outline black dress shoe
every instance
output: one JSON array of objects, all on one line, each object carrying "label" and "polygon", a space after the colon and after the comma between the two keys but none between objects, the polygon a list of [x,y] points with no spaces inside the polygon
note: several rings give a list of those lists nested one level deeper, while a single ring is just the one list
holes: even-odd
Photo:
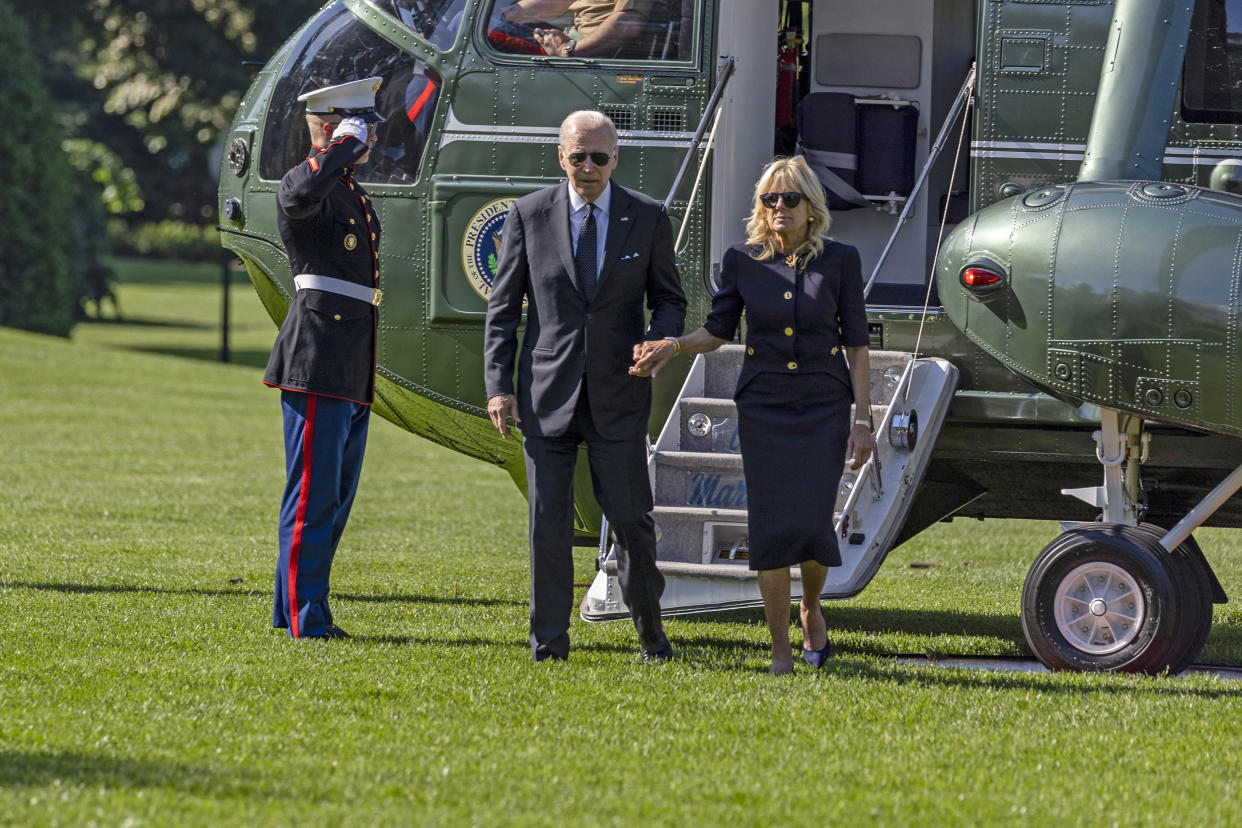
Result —
[{"label": "black dress shoe", "polygon": [[330,624],[327,628],[324,638],[339,639],[343,639],[352,637],[347,632],[334,624]]},{"label": "black dress shoe", "polygon": [[652,651],[642,650],[642,661],[650,663],[655,662],[660,663],[670,661],[674,659],[674,651],[671,644],[666,643],[663,649]]},{"label": "black dress shoe", "polygon": [[550,652],[539,652],[533,654],[533,659],[535,663],[540,663],[546,661],[566,662],[568,660],[568,656]]}]

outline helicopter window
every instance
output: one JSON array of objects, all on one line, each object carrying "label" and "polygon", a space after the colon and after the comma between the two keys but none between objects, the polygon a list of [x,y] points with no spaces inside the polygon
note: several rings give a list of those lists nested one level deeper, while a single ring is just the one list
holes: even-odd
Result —
[{"label": "helicopter window", "polygon": [[454,41],[462,20],[466,0],[369,0],[374,6],[397,19],[413,32],[439,50],[447,51]]},{"label": "helicopter window", "polygon": [[907,35],[849,34],[830,33],[821,35],[816,40],[815,52],[816,58],[815,77],[816,83],[825,86],[856,86],[890,88],[916,88],[920,85],[922,48],[920,37]]},{"label": "helicopter window", "polygon": [[1193,14],[1183,73],[1182,117],[1189,122],[1226,123],[1242,123],[1242,0],[1199,0]]},{"label": "helicopter window", "polygon": [[694,0],[494,0],[485,34],[489,45],[498,52],[520,55],[562,57],[598,60],[689,61],[693,56]]},{"label": "helicopter window", "polygon": [[378,139],[368,162],[358,167],[355,176],[364,183],[387,184],[412,184],[417,176],[441,85],[441,77],[423,63],[377,35],[338,3],[327,11],[295,47],[276,84],[264,131],[259,172],[264,179],[276,180],[305,157],[310,144],[303,106],[297,99],[303,92],[348,80],[376,76],[384,78],[376,98],[377,109],[387,120],[377,126]]}]

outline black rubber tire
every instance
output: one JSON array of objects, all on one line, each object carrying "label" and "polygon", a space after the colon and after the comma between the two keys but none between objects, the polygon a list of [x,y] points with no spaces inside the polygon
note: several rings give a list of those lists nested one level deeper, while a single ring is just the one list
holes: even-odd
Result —
[{"label": "black rubber tire", "polygon": [[[1183,596],[1182,617],[1176,643],[1171,649],[1169,668],[1171,674],[1180,673],[1193,663],[1202,649],[1210,633],[1213,617],[1213,594],[1211,576],[1201,550],[1194,538],[1190,537],[1168,555],[1172,573]],[[1157,524],[1141,524],[1139,529],[1149,534],[1157,541],[1168,531]]]},{"label": "black rubber tire", "polygon": [[[1150,531],[1116,524],[1099,524],[1065,531],[1045,547],[1029,569],[1022,593],[1022,625],[1028,645],[1044,665],[1055,670],[1124,672],[1158,674],[1167,671],[1182,656],[1189,642],[1185,624],[1192,579],[1187,577],[1187,570],[1172,563],[1172,556],[1165,552]],[[1124,570],[1137,582],[1146,606],[1140,628],[1132,641],[1120,650],[1106,654],[1091,654],[1071,644],[1057,628],[1054,601],[1058,587],[1075,567],[1094,561],[1107,562]]]}]

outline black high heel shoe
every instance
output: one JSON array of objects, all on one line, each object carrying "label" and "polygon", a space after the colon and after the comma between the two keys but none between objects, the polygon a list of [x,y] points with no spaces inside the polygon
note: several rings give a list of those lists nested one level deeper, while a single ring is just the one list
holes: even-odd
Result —
[{"label": "black high heel shoe", "polygon": [[820,668],[824,665],[831,654],[831,642],[827,640],[824,646],[821,650],[810,650],[803,648],[801,650],[803,658],[808,665],[816,669]]}]

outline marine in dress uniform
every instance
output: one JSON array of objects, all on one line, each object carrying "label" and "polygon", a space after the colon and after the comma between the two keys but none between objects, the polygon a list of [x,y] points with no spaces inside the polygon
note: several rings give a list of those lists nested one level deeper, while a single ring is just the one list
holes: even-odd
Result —
[{"label": "marine in dress uniform", "polygon": [[263,383],[281,390],[287,477],[279,518],[279,554],[275,578],[273,626],[286,629],[293,638],[340,638],[347,634],[335,624],[327,600],[332,560],[353,503],[363,459],[374,387],[377,308],[381,297],[377,254],[381,227],[370,198],[353,176],[354,164],[365,163],[375,139],[369,124],[384,119],[374,110],[375,94],[383,79],[375,77],[326,87],[303,94],[312,146],[307,158],[284,175],[277,192],[278,227],[298,287],[270,356]]}]

